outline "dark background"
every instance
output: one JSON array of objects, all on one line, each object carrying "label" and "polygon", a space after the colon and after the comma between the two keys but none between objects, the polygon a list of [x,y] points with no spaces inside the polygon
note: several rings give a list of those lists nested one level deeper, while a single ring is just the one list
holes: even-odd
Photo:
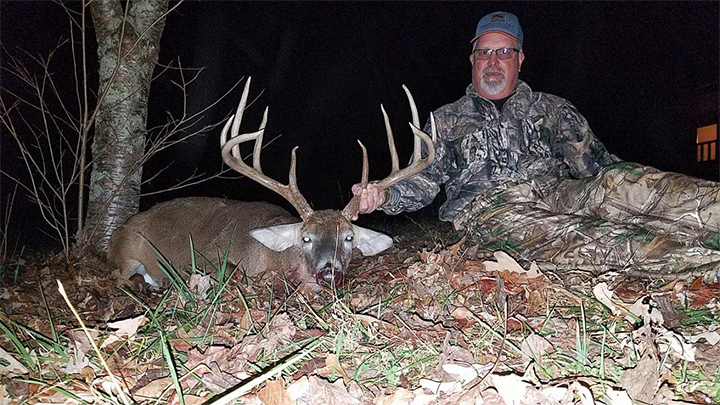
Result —
[{"label": "dark background", "polygon": [[[369,149],[371,178],[384,178],[390,167],[380,106],[383,102],[393,124],[401,161],[406,163],[411,151],[408,105],[400,85],[405,84],[413,92],[423,124],[432,110],[461,97],[470,81],[469,44],[479,17],[500,9],[517,14],[525,33],[525,59],[520,77],[534,89],[567,98],[581,111],[609,150],[623,159],[718,181],[718,161],[707,164],[696,163],[695,128],[718,122],[719,2],[246,2],[186,2],[168,16],[161,45],[160,63],[169,64],[179,59],[184,67],[205,68],[199,78],[190,86],[187,101],[191,112],[217,100],[241,78],[252,75],[251,98],[261,93],[259,100],[245,113],[243,130],[256,130],[265,105],[271,106],[265,140],[279,137],[263,151],[263,167],[267,175],[286,182],[292,146],[298,145],[298,183],[313,208],[341,208],[350,197],[350,186],[360,179],[361,153],[354,139],[360,139]],[[49,2],[1,2],[0,40],[7,51],[20,56],[19,48],[33,55],[45,55],[63,38],[70,38],[67,18],[59,5]],[[164,171],[142,191],[153,192],[195,172],[217,172],[221,167],[217,129],[165,152],[145,167],[144,178],[152,177],[172,161],[171,169]],[[162,200],[188,195],[222,196],[248,200],[268,200],[288,207],[282,199],[244,179],[212,181],[178,191],[143,197],[142,210]],[[10,238],[35,248],[49,247],[53,243],[35,228],[42,225],[27,198],[19,197],[11,222]],[[163,124],[167,111],[178,113],[183,96],[171,82],[179,77],[173,72],[159,77],[151,89],[149,126]],[[1,169],[20,176],[23,169],[11,140],[3,133]],[[205,124],[219,121],[231,113],[240,97],[241,85],[207,114]],[[70,59],[58,55],[55,67],[59,78],[72,74]],[[4,178],[0,184],[3,205],[13,185]],[[3,73],[1,86],[12,88],[13,82]]]}]

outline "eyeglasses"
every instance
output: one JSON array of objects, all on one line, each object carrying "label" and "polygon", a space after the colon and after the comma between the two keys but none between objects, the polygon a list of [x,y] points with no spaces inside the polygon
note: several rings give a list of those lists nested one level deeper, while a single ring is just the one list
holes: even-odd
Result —
[{"label": "eyeglasses", "polygon": [[494,52],[498,59],[504,60],[509,59],[513,56],[515,52],[520,52],[520,49],[504,47],[503,48],[491,49],[484,48],[476,49],[474,52],[475,58],[481,60],[489,60]]}]

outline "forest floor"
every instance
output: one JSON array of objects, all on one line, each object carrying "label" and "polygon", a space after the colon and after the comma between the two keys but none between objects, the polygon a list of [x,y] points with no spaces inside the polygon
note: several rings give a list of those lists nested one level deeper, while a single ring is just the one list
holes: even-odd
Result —
[{"label": "forest floor", "polygon": [[316,293],[288,285],[279,277],[255,281],[226,268],[177,281],[161,292],[143,291],[136,293],[118,286],[116,276],[103,261],[84,256],[68,264],[64,256],[4,261],[0,289],[0,403],[59,404],[76,403],[267,404],[603,404],[720,403],[720,287],[695,280],[668,282],[627,279],[618,274],[577,279],[573,286],[565,285],[556,274],[539,272],[533,264],[522,266],[502,252],[488,252],[491,261],[466,260],[446,223],[413,224],[395,233],[396,246],[379,256],[354,258],[348,283],[340,289]]}]

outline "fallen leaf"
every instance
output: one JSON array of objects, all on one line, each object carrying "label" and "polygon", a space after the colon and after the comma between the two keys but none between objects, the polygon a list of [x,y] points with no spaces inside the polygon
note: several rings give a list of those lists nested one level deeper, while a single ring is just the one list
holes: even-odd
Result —
[{"label": "fallen leaf", "polygon": [[195,292],[200,299],[205,299],[209,290],[211,289],[213,283],[211,275],[202,275],[197,273],[191,275],[188,285],[191,291]]},{"label": "fallen leaf", "polygon": [[497,261],[484,261],[483,264],[487,272],[488,271],[495,271],[497,272],[505,270],[510,271],[516,273],[525,274],[526,270],[516,262],[513,258],[503,251],[497,251],[492,254]]},{"label": "fallen leaf", "polygon": [[452,254],[457,255],[460,249],[461,249],[465,242],[467,238],[467,236],[463,236],[459,241],[452,245],[448,247],[447,246],[447,250]]},{"label": "fallen leaf", "polygon": [[404,388],[397,388],[391,395],[382,397],[377,401],[377,405],[405,405],[410,404],[415,396],[413,392],[408,390]]},{"label": "fallen leaf", "polygon": [[138,328],[146,323],[147,318],[142,315],[137,317],[108,323],[107,326],[117,331],[111,333],[103,342],[99,348],[104,348],[124,338],[132,338],[137,332]]},{"label": "fallen leaf", "polygon": [[702,278],[698,278],[688,289],[688,295],[690,306],[694,308],[698,308],[706,305],[714,298],[718,298],[720,291],[718,287],[708,285],[703,282]]},{"label": "fallen leaf", "polygon": [[27,374],[28,370],[18,361],[1,347],[0,348],[0,359],[1,359],[8,364],[4,365],[0,361],[0,375],[5,376],[20,375]]},{"label": "fallen leaf", "polygon": [[531,333],[528,337],[525,338],[521,344],[521,351],[530,357],[537,360],[539,364],[543,365],[543,359],[546,354],[554,352],[555,349],[549,341],[543,337],[535,333]]},{"label": "fallen leaf", "polygon": [[[79,350],[83,353],[88,353],[92,351],[93,347],[87,335],[83,329],[74,329],[68,332],[75,346]],[[94,339],[96,342],[99,336],[99,331],[94,329],[89,329],[87,330],[93,340]]]},{"label": "fallen leaf", "polygon": [[701,339],[705,339],[706,342],[712,346],[716,345],[720,339],[720,334],[715,331],[710,331],[702,333],[696,335],[688,336],[688,341],[692,343],[696,343]]},{"label": "fallen leaf", "polygon": [[622,386],[632,400],[643,403],[651,403],[657,389],[660,386],[659,363],[656,357],[652,354],[645,354],[638,363],[635,368],[625,370],[622,375],[621,382]]},{"label": "fallen leaf", "polygon": [[613,293],[605,282],[601,282],[593,287],[593,293],[594,297],[604,305],[611,311],[613,315],[620,315],[620,308],[616,305],[616,301],[613,297]]},{"label": "fallen leaf", "polygon": [[632,405],[632,401],[627,392],[623,390],[616,390],[611,387],[606,386],[605,396],[609,401],[608,405]]},{"label": "fallen leaf", "polygon": [[333,384],[316,376],[304,377],[288,386],[287,391],[291,398],[296,401],[296,405],[312,405],[316,404],[337,405],[359,405],[361,401],[349,395],[341,379],[336,380]]},{"label": "fallen leaf", "polygon": [[666,352],[670,349],[682,359],[693,362],[695,361],[695,348],[684,340],[683,336],[673,331],[666,330],[657,336],[658,348],[662,353]]},{"label": "fallen leaf", "polygon": [[172,377],[167,377],[159,378],[152,381],[140,388],[135,391],[134,396],[143,398],[144,399],[155,399],[159,398],[160,394],[168,387],[173,385],[173,381]]},{"label": "fallen leaf", "polygon": [[265,387],[258,391],[258,398],[266,405],[293,405],[295,403],[288,393],[283,380],[277,380],[273,381],[267,381]]},{"label": "fallen leaf", "polygon": [[325,359],[325,363],[324,367],[316,369],[316,373],[320,376],[326,378],[329,376],[335,376],[340,375],[346,382],[352,379],[344,369],[338,360],[335,354],[329,353]]}]

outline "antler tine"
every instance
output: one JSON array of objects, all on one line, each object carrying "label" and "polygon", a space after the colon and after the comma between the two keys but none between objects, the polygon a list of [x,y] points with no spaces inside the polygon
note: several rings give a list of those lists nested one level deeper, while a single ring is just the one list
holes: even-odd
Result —
[{"label": "antler tine", "polygon": [[[412,116],[412,122],[410,126],[414,134],[414,149],[412,163],[406,168],[399,170],[398,158],[394,139],[388,117],[383,106],[381,106],[385,124],[392,163],[392,169],[390,175],[378,182],[377,186],[380,191],[385,190],[394,184],[421,172],[432,164],[435,157],[436,127],[434,117],[431,113],[430,119],[432,137],[419,128],[419,119],[417,109],[413,98],[409,90],[403,85],[406,94],[409,102]],[[355,216],[359,207],[359,196],[355,195],[342,211],[344,216],[350,219]],[[428,155],[422,159],[422,147],[423,143],[427,147]],[[363,180],[362,187],[366,185],[367,181]],[[367,164],[365,155],[364,169]],[[362,151],[366,153],[364,146]]]},{"label": "antler tine", "polygon": [[[259,130],[252,133],[238,134],[243,112],[245,108],[249,91],[250,80],[248,77],[236,114],[230,117],[223,129],[221,135],[221,150],[223,161],[234,170],[257,182],[267,188],[283,196],[298,212],[304,221],[312,215],[313,211],[298,189],[296,178],[296,146],[291,153],[291,162],[288,185],[284,185],[268,177],[261,172],[260,157],[262,145],[262,140],[267,120],[268,112],[266,107]],[[239,144],[250,140],[255,140],[253,152],[253,168],[245,164],[240,155]],[[228,132],[230,132],[230,139],[228,140]]]},{"label": "antler tine", "polygon": [[[396,183],[421,172],[433,163],[435,156],[436,126],[435,128],[434,118],[431,113],[431,127],[432,137],[420,129],[419,124],[419,119],[416,106],[413,98],[409,90],[403,86],[409,102],[412,115],[412,122],[410,126],[414,134],[414,147],[412,163],[407,167],[401,170],[394,167],[389,176],[378,182],[378,188],[384,190]],[[394,142],[390,143],[390,150],[391,156],[398,156]],[[423,143],[427,147],[428,155],[422,159],[422,147]],[[385,114],[385,122],[386,128],[391,127]],[[388,130],[388,138],[392,136]]]},{"label": "antler tine", "polygon": [[391,157],[391,173],[399,170],[399,160],[396,152],[393,133],[390,125],[388,116],[385,110],[383,105],[381,103],[381,110],[383,115],[387,136]]},{"label": "antler tine", "polygon": [[367,186],[369,179],[369,170],[367,150],[360,140],[356,140],[360,146],[362,150],[363,156],[363,166],[361,174],[361,183],[362,187],[363,187]]},{"label": "antler tine", "polygon": [[[412,125],[417,128],[420,128],[419,116],[414,99],[411,94],[408,88],[404,84],[402,87],[408,99],[410,105],[412,121]],[[419,160],[421,157],[421,138],[415,135],[414,140],[414,148],[413,161]]]}]

